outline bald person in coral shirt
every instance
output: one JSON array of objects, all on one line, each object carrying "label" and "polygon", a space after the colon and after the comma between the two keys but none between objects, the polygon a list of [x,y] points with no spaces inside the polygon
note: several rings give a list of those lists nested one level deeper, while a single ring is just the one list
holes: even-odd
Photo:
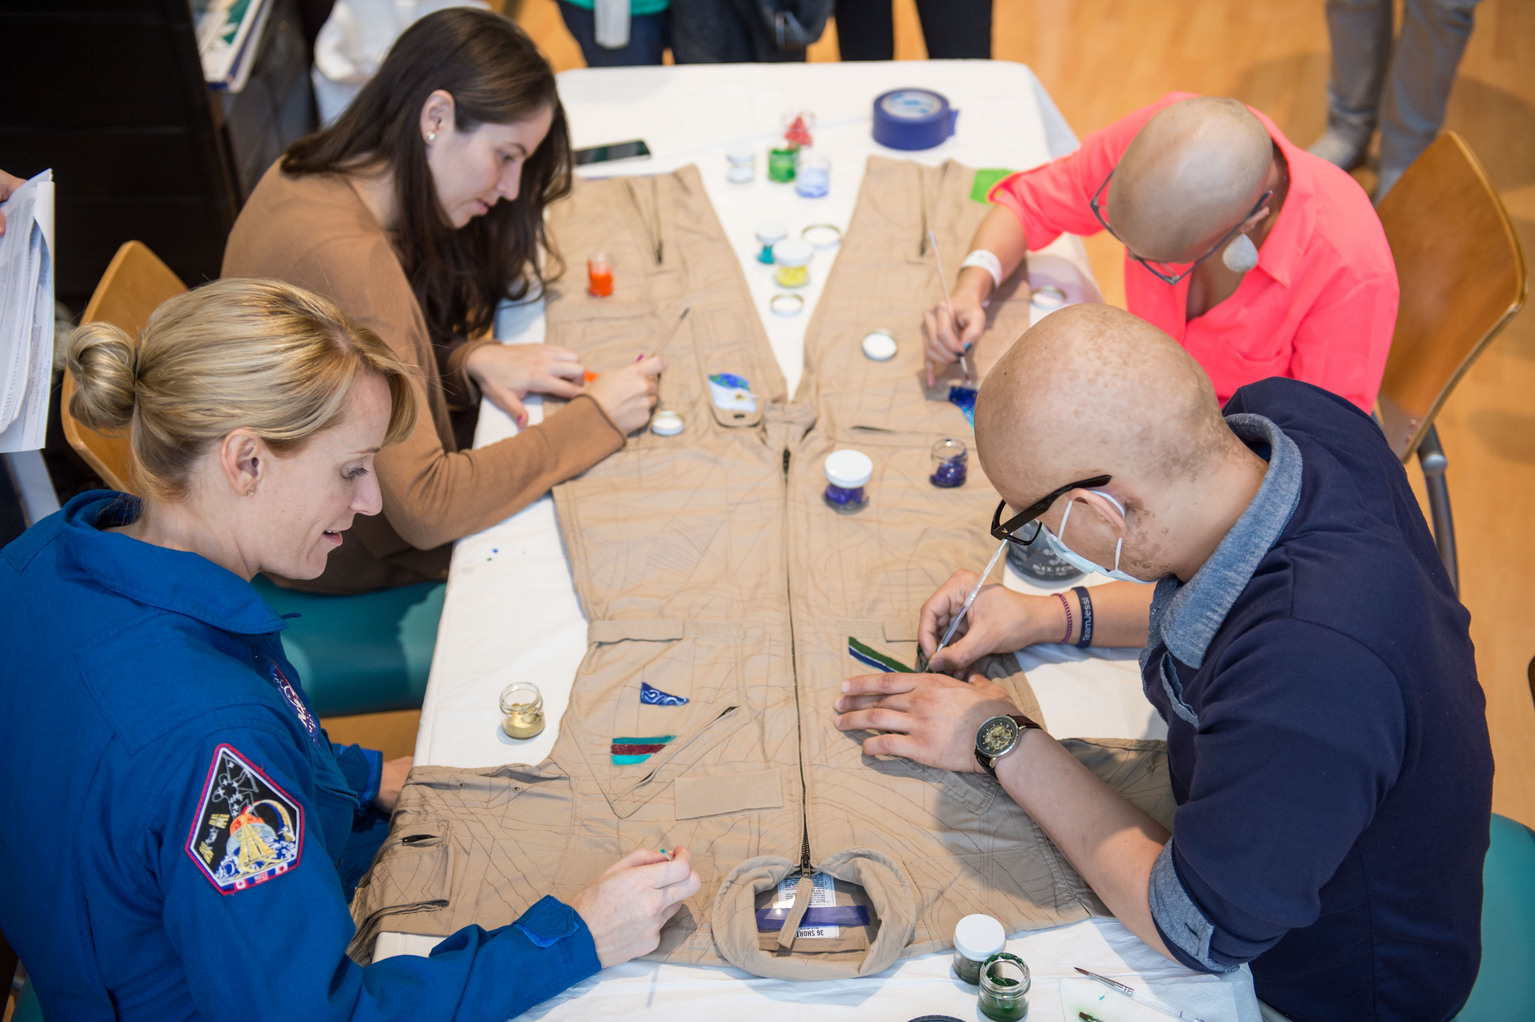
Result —
[{"label": "bald person in coral shirt", "polygon": [[1106,229],[1126,246],[1125,285],[1128,310],[1172,336],[1203,366],[1223,403],[1242,385],[1275,376],[1302,380],[1329,390],[1368,412],[1373,408],[1388,354],[1400,294],[1392,256],[1378,219],[1364,190],[1342,170],[1294,146],[1265,115],[1234,100],[1173,93],[1088,136],[1074,153],[1002,180],[990,192],[995,207],[978,228],[947,307],[942,303],[924,315],[928,379],[966,352],[986,330],[985,306],[990,295],[1023,264],[1027,250],[1042,248],[1064,232],[1087,236]]}]

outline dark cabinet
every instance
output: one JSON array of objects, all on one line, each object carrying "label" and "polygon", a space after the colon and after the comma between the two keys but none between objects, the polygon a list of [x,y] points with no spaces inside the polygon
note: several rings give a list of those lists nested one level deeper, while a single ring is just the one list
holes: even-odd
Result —
[{"label": "dark cabinet", "polygon": [[277,0],[256,47],[250,82],[240,94],[216,92],[204,83],[188,0],[0,0],[0,39],[5,40],[0,75],[0,168],[25,177],[52,166],[56,183],[56,293],[75,311],[82,308],[119,244],[132,239],[143,241],[190,285],[218,276],[225,240],[245,195],[286,146],[314,126],[309,53],[295,0]]}]

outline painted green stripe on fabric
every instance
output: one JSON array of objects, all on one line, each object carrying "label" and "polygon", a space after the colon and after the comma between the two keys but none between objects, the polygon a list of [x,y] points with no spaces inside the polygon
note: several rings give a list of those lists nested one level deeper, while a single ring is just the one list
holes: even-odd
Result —
[{"label": "painted green stripe on fabric", "polygon": [[910,673],[916,673],[911,667],[907,666],[891,657],[875,650],[853,637],[848,637],[849,651],[856,653],[877,661],[889,668],[891,672]]},{"label": "painted green stripe on fabric", "polygon": [[612,755],[612,762],[616,765],[632,765],[644,762],[650,758],[650,754],[645,754],[641,755]]}]

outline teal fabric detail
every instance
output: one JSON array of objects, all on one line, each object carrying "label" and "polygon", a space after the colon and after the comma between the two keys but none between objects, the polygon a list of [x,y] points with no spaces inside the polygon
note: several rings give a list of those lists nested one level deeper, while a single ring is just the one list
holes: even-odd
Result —
[{"label": "teal fabric detail", "polygon": [[631,765],[641,763],[649,759],[651,755],[647,753],[638,755],[612,755],[612,762],[616,765]]},{"label": "teal fabric detail", "polygon": [[259,575],[251,582],[275,613],[288,619],[288,627],[281,632],[282,645],[318,715],[322,717],[421,708],[445,595],[444,583],[429,583],[349,596],[323,595],[284,589]]},{"label": "teal fabric detail", "polygon": [[[661,13],[669,7],[670,0],[630,0],[630,16],[640,16]],[[561,0],[559,1],[587,10],[594,10],[594,0]]]},{"label": "teal fabric detail", "polygon": [[1490,845],[1484,866],[1484,900],[1481,925],[1482,957],[1480,970],[1467,1002],[1456,1019],[1471,1021],[1523,1018],[1535,1002],[1535,930],[1535,832],[1514,820],[1495,814],[1491,816]]}]

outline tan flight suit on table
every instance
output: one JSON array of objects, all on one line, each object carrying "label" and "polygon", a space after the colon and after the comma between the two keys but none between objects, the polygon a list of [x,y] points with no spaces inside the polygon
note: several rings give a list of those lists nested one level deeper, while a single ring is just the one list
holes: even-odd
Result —
[{"label": "tan flight suit on table", "polygon": [[[379,930],[446,935],[467,924],[504,926],[545,893],[567,899],[633,847],[688,847],[704,886],[664,931],[655,959],[736,966],[760,975],[804,980],[872,974],[904,956],[948,947],[956,920],[972,911],[995,915],[1011,933],[1106,912],[1051,842],[990,778],[861,755],[861,735],[838,732],[832,707],[844,678],[869,671],[847,653],[850,636],[908,663],[915,659],[918,607],[959,566],[982,567],[996,547],[986,527],[998,499],[972,455],[966,485],[946,491],[930,485],[932,442],[952,435],[973,448],[972,430],[947,395],[959,374],[924,388],[919,315],[942,295],[925,236],[932,225],[948,266],[956,266],[985,207],[967,199],[973,171],[872,158],[845,242],[806,336],[806,375],[791,405],[728,239],[724,237],[693,167],[662,176],[578,182],[573,199],[551,210],[552,230],[567,254],[604,249],[614,258],[615,295],[592,299],[572,274],[549,297],[547,334],[600,372],[649,352],[686,305],[693,311],[666,347],[659,406],[682,413],[686,431],[672,438],[641,432],[620,452],[553,491],[590,642],[549,760],[480,770],[416,767],[399,801],[390,837],[352,903],[359,930],[352,954],[365,959]],[[1101,777],[1167,824],[1173,809],[1160,742],[1070,741],[1067,746]],[[864,450],[876,464],[864,510],[842,515],[822,502],[824,455],[841,446]],[[983,372],[1028,325],[1027,301],[1004,290],[992,303],[993,324],[976,355]],[[868,924],[798,929],[812,898],[810,871],[836,878],[816,903],[863,907]],[[755,412],[719,411],[709,400],[708,374],[744,376],[757,398]],[[1011,655],[982,665],[1036,719],[1039,706]],[[861,337],[882,326],[900,339],[897,358],[878,364],[862,356]],[[759,930],[757,911],[793,901],[780,930]],[[668,706],[658,693],[688,700]]]}]

